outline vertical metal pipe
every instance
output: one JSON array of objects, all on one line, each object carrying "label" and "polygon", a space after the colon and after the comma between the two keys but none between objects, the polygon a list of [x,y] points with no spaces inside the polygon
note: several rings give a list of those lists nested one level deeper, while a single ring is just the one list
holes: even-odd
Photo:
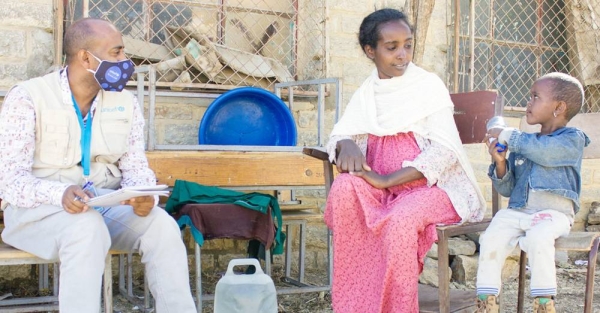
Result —
[{"label": "vertical metal pipe", "polygon": [[87,17],[89,17],[89,0],[84,0],[83,3],[83,5],[82,14],[84,18]]},{"label": "vertical metal pipe", "polygon": [[319,84],[318,87],[318,121],[318,145],[322,147],[324,140],[324,116],[325,112],[324,97],[324,84]]},{"label": "vertical metal pipe", "polygon": [[202,291],[201,268],[201,255],[200,246],[196,242],[194,243],[195,249],[195,261],[196,283],[196,299],[197,313],[202,313]]},{"label": "vertical metal pipe", "polygon": [[217,33],[217,42],[222,45],[224,44],[225,29],[226,25],[225,10],[226,0],[219,0],[218,14]]},{"label": "vertical metal pipe", "polygon": [[459,62],[460,50],[459,52],[460,44],[460,0],[455,0],[454,23],[454,52],[453,87],[453,93],[459,93]]},{"label": "vertical metal pipe", "polygon": [[149,138],[148,143],[148,151],[154,151],[156,143],[155,132],[155,117],[156,95],[156,71],[154,66],[149,66],[149,103],[148,126],[148,134]]},{"label": "vertical metal pipe", "polygon": [[475,34],[474,36],[475,30],[475,0],[470,0],[469,17],[469,37],[470,43],[469,47],[470,51],[469,52],[470,56],[469,69],[469,91],[474,91],[474,80],[475,72],[474,68],[475,60]]}]

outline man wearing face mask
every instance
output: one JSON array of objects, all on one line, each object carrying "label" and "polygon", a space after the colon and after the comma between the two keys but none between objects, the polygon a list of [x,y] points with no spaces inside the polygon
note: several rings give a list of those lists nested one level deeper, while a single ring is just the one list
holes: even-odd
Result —
[{"label": "man wearing face mask", "polygon": [[125,57],[123,40],[119,31],[110,23],[102,20],[87,18],[74,23],[65,31],[64,46],[67,66],[59,71],[18,84],[6,95],[0,115],[0,190],[5,227],[1,235],[4,242],[45,259],[60,261],[60,277],[59,306],[62,313],[99,312],[104,259],[110,248],[126,251],[140,251],[151,291],[156,300],[156,312],[196,313],[190,289],[186,250],[180,236],[179,228],[173,218],[156,206],[157,200],[153,196],[133,198],[116,207],[90,208],[83,202],[93,196],[93,188],[85,190],[81,187],[93,184],[99,193],[128,186],[155,185],[155,177],[145,157],[143,137],[143,118],[140,107],[133,95],[123,89],[134,70],[132,62]]}]

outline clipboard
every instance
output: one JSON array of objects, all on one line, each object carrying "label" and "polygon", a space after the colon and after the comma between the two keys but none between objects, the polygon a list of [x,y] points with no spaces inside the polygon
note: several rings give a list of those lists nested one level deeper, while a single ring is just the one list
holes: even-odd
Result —
[{"label": "clipboard", "polygon": [[156,195],[161,196],[168,196],[169,194],[168,185],[156,185],[154,186],[141,186],[125,187],[103,195],[92,198],[85,203],[90,206],[103,207],[118,206],[123,201],[128,200],[135,197],[146,196],[152,196]]}]

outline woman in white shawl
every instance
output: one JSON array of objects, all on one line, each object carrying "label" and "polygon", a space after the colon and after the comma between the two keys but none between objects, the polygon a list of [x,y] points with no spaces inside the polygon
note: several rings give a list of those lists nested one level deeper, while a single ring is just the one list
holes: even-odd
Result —
[{"label": "woman in white shawl", "polygon": [[418,277],[422,269],[424,256],[437,239],[435,224],[482,220],[485,204],[461,144],[453,118],[453,106],[447,89],[439,78],[411,63],[413,50],[413,36],[411,27],[403,13],[392,9],[383,9],[366,16],[360,27],[359,42],[364,52],[377,67],[354,94],[341,119],[334,127],[327,148],[330,156],[341,173],[335,180],[329,195],[324,219],[334,235],[333,308],[336,313],[363,312],[418,313]]}]

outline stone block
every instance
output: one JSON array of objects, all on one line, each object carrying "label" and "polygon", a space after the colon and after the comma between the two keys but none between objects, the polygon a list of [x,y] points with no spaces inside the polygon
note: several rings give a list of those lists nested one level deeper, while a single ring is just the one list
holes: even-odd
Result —
[{"label": "stone block", "polygon": [[450,255],[471,255],[475,254],[476,250],[475,243],[469,240],[453,237],[455,238],[449,238],[448,243],[448,249]]},{"label": "stone block", "polygon": [[27,32],[25,31],[13,29],[2,29],[0,32],[0,57],[23,58],[27,56]]},{"label": "stone block", "polygon": [[[359,56],[359,58],[355,57],[352,59],[346,59],[343,65],[344,91],[344,99],[343,104],[347,104],[350,100],[353,93],[346,90],[347,84],[350,85],[360,86],[363,82],[370,74],[374,68],[373,64],[360,50],[354,54]],[[348,92],[348,96],[345,94]],[[356,88],[351,89],[355,90]]]},{"label": "stone block", "polygon": [[12,62],[8,63],[0,63],[0,86],[9,87],[13,85],[18,82],[26,80],[30,77],[27,76],[27,63],[23,62],[23,63]]},{"label": "stone block", "polygon": [[316,111],[301,111],[299,112],[298,113],[298,126],[301,128],[316,128],[318,123],[317,119],[317,115]]},{"label": "stone block", "polygon": [[486,160],[482,160],[480,161],[471,161],[471,164],[473,168],[477,182],[484,183],[490,182],[490,179],[488,175],[487,175],[490,163],[490,162]]},{"label": "stone block", "polygon": [[[438,261],[431,258],[426,257],[424,261],[424,265],[423,270],[419,277],[419,283],[425,284],[437,287],[439,286],[438,279]],[[452,275],[452,271],[449,267],[449,275],[448,280],[449,282]]]},{"label": "stone block", "polygon": [[175,124],[165,124],[164,144],[181,145],[194,145],[198,144],[198,124]]},{"label": "stone block", "polygon": [[585,230],[589,232],[600,232],[600,225],[590,225],[586,227]]},{"label": "stone block", "polygon": [[436,243],[434,243],[429,251],[427,252],[426,257],[431,258],[437,260],[438,258],[438,244]]},{"label": "stone block", "polygon": [[[298,129],[298,133],[297,144],[299,146],[313,146],[317,145],[317,134],[316,130],[312,130],[304,129],[300,128],[302,129]],[[324,137],[327,138],[327,136]]]},{"label": "stone block", "polygon": [[477,161],[483,162],[489,164],[489,159],[490,161],[489,154],[487,148],[484,143],[481,143],[477,144],[464,144],[463,147],[471,163]]},{"label": "stone block", "polygon": [[[360,26],[365,15],[363,13],[359,14],[350,14],[341,19],[341,32],[345,33],[358,34]],[[354,41],[358,41],[357,37]]]},{"label": "stone block", "polygon": [[600,213],[595,213],[593,214],[589,214],[587,218],[587,220],[588,224],[592,225],[596,225],[600,224]]},{"label": "stone block", "polygon": [[155,117],[157,119],[172,119],[180,121],[183,120],[191,120],[193,115],[192,112],[191,107],[186,105],[178,105],[160,104],[156,106]]},{"label": "stone block", "polygon": [[29,39],[31,50],[27,58],[27,74],[28,78],[31,78],[43,75],[49,72],[54,61],[54,37],[52,33],[39,29],[32,29],[29,35]]},{"label": "stone block", "polygon": [[572,233],[574,231],[585,231],[586,225],[586,223],[584,222],[579,222],[575,221],[572,226],[571,229]]},{"label": "stone block", "polygon": [[511,257],[506,260],[503,267],[501,276],[503,281],[514,279],[518,277],[519,269],[519,265],[518,258],[516,259]]},{"label": "stone block", "polygon": [[48,31],[52,31],[54,19],[52,1],[25,1],[5,0],[0,7],[0,18],[3,26],[10,26],[31,27],[40,28]]},{"label": "stone block", "polygon": [[294,101],[293,103],[292,110],[295,111],[303,111],[316,110],[316,104],[306,101]]},{"label": "stone block", "polygon": [[[330,55],[338,57],[344,57],[354,59],[360,57],[366,59],[357,39],[356,32],[348,34],[345,33],[339,34],[329,37],[330,46],[335,48],[334,50],[330,51]],[[346,79],[345,75],[343,79]]]},{"label": "stone block", "polygon": [[457,255],[451,265],[452,273],[452,280],[453,280],[461,284],[474,283],[476,279],[477,271],[478,259],[478,255],[469,256],[465,255]]},{"label": "stone block", "polygon": [[203,251],[218,251],[231,250],[235,249],[234,240],[228,239],[213,239],[209,240],[205,240],[203,245],[202,248]]},{"label": "stone block", "polygon": [[318,250],[327,251],[327,228],[325,224],[321,223],[308,223],[306,229],[307,229],[306,238],[306,248],[312,250]]},{"label": "stone block", "polygon": [[594,201],[590,204],[590,213],[600,213],[600,202]]},{"label": "stone block", "polygon": [[569,261],[569,258],[568,251],[558,250],[560,251],[555,251],[555,258],[556,266],[562,268],[570,268],[571,266],[568,261]]},{"label": "stone block", "polygon": [[[343,15],[345,16],[349,14],[356,13],[362,16],[367,15],[363,12],[371,12],[373,9],[371,1],[355,0],[333,0],[328,3],[330,11],[330,14],[335,15]],[[337,12],[338,10],[343,12]]]},{"label": "stone block", "polygon": [[574,217],[574,222],[577,223],[587,223],[588,217],[588,216],[591,212],[592,209],[590,204],[591,203],[582,201],[580,204],[580,209]]}]

